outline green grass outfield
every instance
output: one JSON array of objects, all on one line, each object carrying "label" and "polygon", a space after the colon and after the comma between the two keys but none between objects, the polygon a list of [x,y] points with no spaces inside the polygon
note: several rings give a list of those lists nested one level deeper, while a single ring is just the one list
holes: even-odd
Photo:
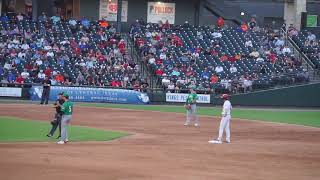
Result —
[{"label": "green grass outfield", "polygon": [[[48,122],[44,122],[28,120],[24,120],[16,118],[10,117],[4,117],[0,116],[0,142],[53,142],[58,140],[54,138],[48,138],[46,135],[49,131],[52,125]],[[69,126],[69,136],[70,141],[106,141],[111,140],[122,137],[128,135],[128,134],[120,132],[114,132],[91,128],[75,126]],[[54,137],[56,137],[59,129],[57,129]]]},{"label": "green grass outfield", "polygon": [[[320,127],[320,111],[298,110],[272,109],[240,109],[234,108],[232,111],[232,117],[235,118],[273,122],[285,123],[316,127]],[[110,108],[118,108],[125,109],[142,110],[155,111],[166,112],[185,113],[185,109],[181,106],[165,105],[140,105],[118,104],[109,104],[83,103],[79,106],[101,107]],[[213,107],[199,107],[197,112],[201,115],[214,116],[220,116],[221,108]]]}]

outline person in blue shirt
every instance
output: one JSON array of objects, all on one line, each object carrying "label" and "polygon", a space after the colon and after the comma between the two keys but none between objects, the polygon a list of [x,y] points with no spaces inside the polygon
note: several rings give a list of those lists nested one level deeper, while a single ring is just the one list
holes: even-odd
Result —
[{"label": "person in blue shirt", "polygon": [[204,79],[209,79],[210,77],[210,75],[207,69],[205,69],[203,73],[202,71],[201,77]]},{"label": "person in blue shirt", "polygon": [[175,67],[172,72],[171,75],[174,76],[180,76],[180,73],[176,67]]},{"label": "person in blue shirt", "polygon": [[86,18],[84,17],[81,21],[81,23],[84,27],[89,28],[90,25],[90,21]]},{"label": "person in blue shirt", "polygon": [[2,66],[0,66],[0,75],[1,77],[4,73],[4,70]]},{"label": "person in blue shirt", "polygon": [[16,79],[16,75],[14,74],[10,71],[9,72],[7,79],[9,83],[14,83]]}]

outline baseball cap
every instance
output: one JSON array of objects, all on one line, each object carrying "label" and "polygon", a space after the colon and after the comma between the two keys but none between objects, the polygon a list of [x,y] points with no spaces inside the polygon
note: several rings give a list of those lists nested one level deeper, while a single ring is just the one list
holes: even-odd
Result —
[{"label": "baseball cap", "polygon": [[65,97],[69,97],[70,96],[66,93],[63,93],[64,98]]},{"label": "baseball cap", "polygon": [[229,95],[227,94],[222,94],[221,98],[225,99],[229,99]]}]

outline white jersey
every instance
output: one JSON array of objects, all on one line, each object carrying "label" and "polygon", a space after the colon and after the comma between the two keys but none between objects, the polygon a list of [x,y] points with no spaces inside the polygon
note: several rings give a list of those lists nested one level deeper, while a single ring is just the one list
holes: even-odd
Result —
[{"label": "white jersey", "polygon": [[223,105],[222,116],[232,115],[231,114],[231,112],[232,106],[229,100],[226,100]]}]

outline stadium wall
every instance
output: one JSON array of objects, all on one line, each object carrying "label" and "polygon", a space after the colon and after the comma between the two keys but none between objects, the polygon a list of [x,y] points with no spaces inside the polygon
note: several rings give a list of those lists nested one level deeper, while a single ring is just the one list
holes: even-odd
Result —
[{"label": "stadium wall", "polygon": [[251,106],[285,106],[308,107],[320,107],[320,83],[315,83],[313,84],[301,85],[276,89],[260,91],[244,94],[240,94],[232,96],[232,102],[234,105]]},{"label": "stadium wall", "polygon": [[[231,99],[233,105],[240,106],[268,106],[291,107],[320,107],[320,83],[314,83],[312,84],[308,84],[289,87],[259,91],[243,94],[232,95]],[[32,88],[31,85],[0,85],[0,98],[9,98],[2,95],[10,91],[6,91],[5,93],[1,91],[1,87],[16,88],[21,88],[21,97],[12,97],[12,99],[20,99],[24,100],[32,98],[30,94]],[[180,104],[178,103],[172,103],[166,102],[166,94],[164,90],[159,89],[155,90],[150,90],[147,92],[151,104]],[[209,105],[211,104],[216,105],[220,105],[223,103],[221,98],[215,94],[210,94],[210,104],[202,104],[205,105]]]}]

